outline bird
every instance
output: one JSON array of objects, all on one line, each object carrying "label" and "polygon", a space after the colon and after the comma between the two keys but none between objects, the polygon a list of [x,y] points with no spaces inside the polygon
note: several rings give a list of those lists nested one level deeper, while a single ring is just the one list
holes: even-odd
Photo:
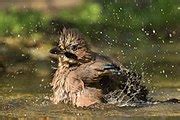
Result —
[{"label": "bird", "polygon": [[126,68],[121,64],[116,63],[112,58],[96,53],[91,50],[86,42],[86,39],[84,35],[76,29],[70,28],[68,29],[64,28],[61,33],[58,42],[57,46],[54,46],[50,51],[50,53],[56,55],[58,59],[58,66],[53,78],[51,85],[52,85],[53,94],[52,101],[56,104],[60,102],[69,103],[74,105],[78,107],[87,107],[95,104],[102,103],[120,104],[124,103],[133,102],[148,102],[148,90],[146,86],[142,84],[142,75],[132,71]]}]

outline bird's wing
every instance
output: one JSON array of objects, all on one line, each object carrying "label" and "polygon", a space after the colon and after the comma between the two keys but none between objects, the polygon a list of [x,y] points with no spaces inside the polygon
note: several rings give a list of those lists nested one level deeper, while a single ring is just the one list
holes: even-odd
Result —
[{"label": "bird's wing", "polygon": [[76,73],[76,70],[72,70],[74,71],[70,71],[66,78],[64,88],[65,86],[66,91],[69,93],[75,93],[83,90],[84,88],[84,82],[80,79]]}]

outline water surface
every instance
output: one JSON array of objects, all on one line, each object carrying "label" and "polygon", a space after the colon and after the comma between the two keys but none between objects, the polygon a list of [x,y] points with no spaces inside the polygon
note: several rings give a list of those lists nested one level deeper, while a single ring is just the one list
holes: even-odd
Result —
[{"label": "water surface", "polygon": [[[144,105],[136,107],[119,107],[111,105],[106,105],[102,104],[94,107],[88,108],[77,108],[70,105],[63,104],[61,103],[57,105],[52,104],[49,99],[52,93],[51,88],[49,84],[51,80],[51,77],[45,77],[45,78],[38,76],[31,75],[26,75],[21,74],[14,77],[11,75],[4,75],[1,77],[0,92],[0,119],[5,119],[15,120],[19,119],[23,120],[32,119],[42,120],[71,119],[110,119],[117,120],[115,119],[130,120],[142,120],[140,119],[157,120],[161,119],[164,120],[174,120],[180,118],[180,104],[167,103],[163,103],[154,105]],[[165,100],[171,98],[180,98],[180,94],[179,87],[165,87],[156,89],[152,94],[152,91],[150,95],[155,99],[161,100]]]}]

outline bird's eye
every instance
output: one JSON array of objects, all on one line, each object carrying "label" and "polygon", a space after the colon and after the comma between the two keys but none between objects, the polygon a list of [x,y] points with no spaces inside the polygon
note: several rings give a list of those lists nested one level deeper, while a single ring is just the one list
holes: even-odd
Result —
[{"label": "bird's eye", "polygon": [[71,45],[71,50],[75,51],[76,49],[77,51],[77,46],[79,45]]},{"label": "bird's eye", "polygon": [[65,52],[64,54],[67,58],[71,58],[72,59],[77,60],[78,57],[74,54],[69,52]]}]

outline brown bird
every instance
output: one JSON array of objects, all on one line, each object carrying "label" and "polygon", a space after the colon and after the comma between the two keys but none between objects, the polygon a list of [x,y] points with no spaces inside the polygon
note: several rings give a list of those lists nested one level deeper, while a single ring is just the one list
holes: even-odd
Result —
[{"label": "brown bird", "polygon": [[52,83],[54,95],[52,101],[57,104],[60,100],[66,103],[71,103],[77,106],[89,106],[95,104],[95,103],[106,102],[117,104],[130,102],[146,102],[148,98],[147,99],[148,92],[147,88],[141,84],[141,75],[138,74],[130,70],[126,69],[123,65],[119,65],[109,58],[110,57],[103,56],[97,53],[92,52],[88,47],[86,43],[85,38],[78,30],[74,29],[63,29],[63,30],[60,36],[59,42],[57,46],[50,50],[50,53],[58,55],[58,67],[54,76]]}]

